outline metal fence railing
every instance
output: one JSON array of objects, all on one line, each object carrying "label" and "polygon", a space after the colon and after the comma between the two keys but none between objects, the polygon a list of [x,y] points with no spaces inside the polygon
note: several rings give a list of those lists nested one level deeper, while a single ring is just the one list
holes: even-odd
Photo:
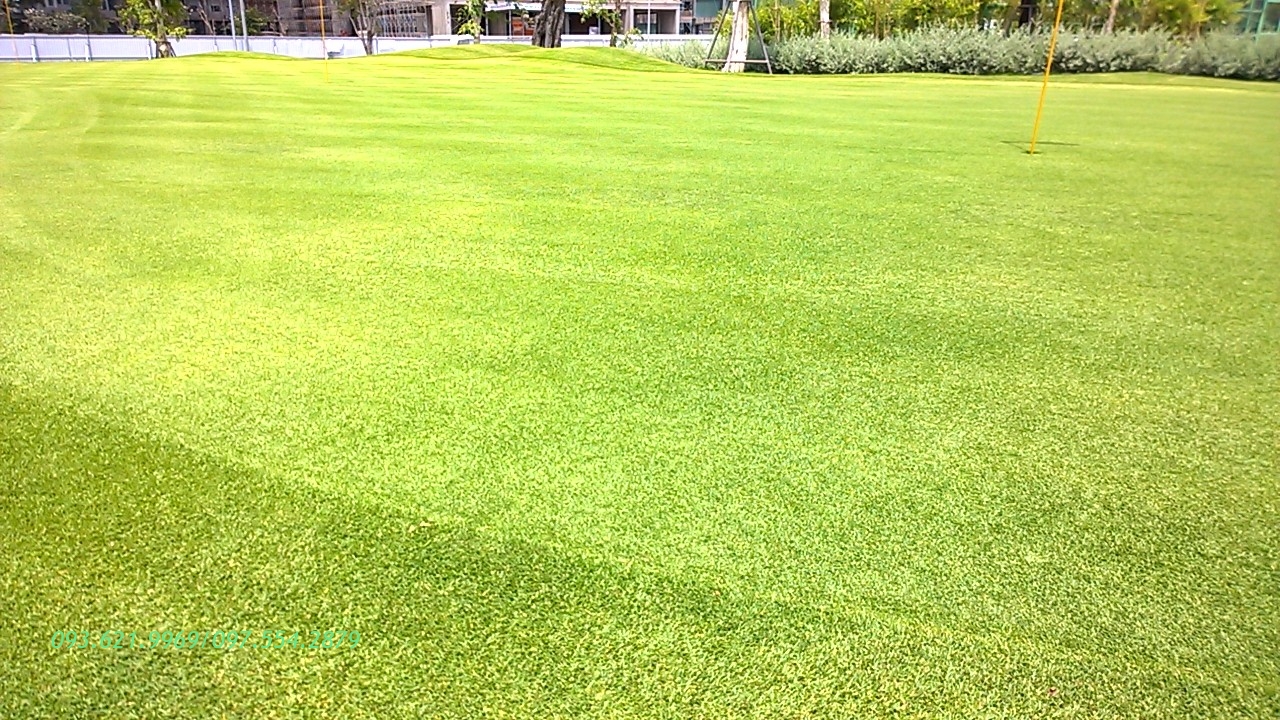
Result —
[{"label": "metal fence railing", "polygon": [[[0,35],[0,61],[38,62],[55,61],[135,60],[150,59],[154,54],[153,43],[145,38],[123,35]],[[352,37],[331,38],[252,36],[248,40],[248,51],[299,58],[324,58],[326,50],[330,57],[352,57],[365,55],[360,39]],[[246,49],[244,39],[228,36],[189,36],[172,42],[175,53],[181,56]],[[448,46],[471,41],[469,36],[433,36],[414,38],[374,38],[374,54]],[[686,35],[649,35],[635,41],[636,45],[679,43],[691,40],[707,42],[710,37]],[[597,35],[564,35],[562,41],[565,47],[608,45],[609,37]],[[530,43],[527,37],[486,37],[481,40],[486,43]]]}]

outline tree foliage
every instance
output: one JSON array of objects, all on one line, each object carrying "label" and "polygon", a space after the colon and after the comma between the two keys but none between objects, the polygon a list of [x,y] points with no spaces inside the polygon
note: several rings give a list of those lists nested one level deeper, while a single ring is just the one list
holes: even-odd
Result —
[{"label": "tree foliage", "polygon": [[87,32],[88,24],[84,18],[74,13],[63,11],[53,11],[41,9],[31,9],[24,12],[28,31],[35,33],[58,34],[77,34]]},{"label": "tree foliage", "polygon": [[1183,35],[1198,35],[1204,30],[1235,23],[1243,4],[1232,0],[1151,0],[1141,5],[1139,28],[1162,27]]},{"label": "tree foliage", "polygon": [[272,21],[267,15],[257,8],[253,7],[248,7],[245,12],[245,21],[249,35],[254,36],[261,35],[272,26]]},{"label": "tree foliage", "polygon": [[188,33],[185,25],[187,9],[181,0],[124,0],[117,13],[122,25],[129,33],[151,39],[155,45],[157,57],[170,57],[174,55],[171,40],[183,37]]},{"label": "tree foliage", "polygon": [[626,47],[631,45],[634,37],[640,35],[639,31],[634,28],[624,31],[625,24],[624,13],[621,0],[613,0],[609,2],[605,0],[586,0],[581,14],[583,18],[597,18],[608,24],[610,31],[610,47]]},{"label": "tree foliage", "polygon": [[[961,28],[996,24],[1009,28],[1017,24],[1019,0],[830,0],[831,23],[836,30],[883,38],[920,29],[938,27]],[[1073,0],[1064,6],[1064,25],[1070,29],[1142,30],[1162,28],[1178,35],[1195,36],[1206,30],[1231,24],[1237,19],[1241,6],[1240,0]],[[765,0],[758,7],[762,32],[772,41],[820,34],[820,0]],[[1037,23],[1053,17],[1053,0],[1041,0]],[[1110,26],[1107,20],[1115,12]]]},{"label": "tree foliage", "polygon": [[99,34],[107,32],[110,23],[102,8],[102,3],[94,0],[75,0],[72,4],[72,12],[82,18],[85,23],[85,32]]},{"label": "tree foliage", "polygon": [[9,12],[5,15],[0,17],[0,29],[6,32],[19,34],[30,31],[26,21],[26,11],[37,8],[38,0],[8,0]]},{"label": "tree foliage", "polygon": [[339,10],[346,13],[350,19],[352,27],[357,37],[359,37],[366,55],[372,55],[374,39],[377,33],[379,21],[378,16],[378,10],[380,6],[380,0],[339,0],[338,5]]},{"label": "tree foliage", "polygon": [[462,22],[458,29],[459,34],[470,35],[475,43],[479,43],[483,32],[483,22],[485,10],[485,0],[465,0],[461,7],[461,16]]}]

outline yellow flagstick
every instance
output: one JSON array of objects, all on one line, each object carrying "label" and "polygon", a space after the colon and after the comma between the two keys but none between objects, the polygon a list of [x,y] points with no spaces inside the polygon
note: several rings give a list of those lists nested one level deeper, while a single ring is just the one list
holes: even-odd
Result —
[{"label": "yellow flagstick", "polygon": [[1050,73],[1058,36],[1063,7],[1066,0],[1057,0],[1057,5],[1054,24],[1051,35],[1041,89],[1028,154],[1034,154],[1047,90]]},{"label": "yellow flagstick", "polygon": [[325,27],[325,8],[326,0],[318,0],[318,4],[320,8],[320,32],[322,43],[322,47],[324,70],[325,81],[329,82],[329,71]]}]

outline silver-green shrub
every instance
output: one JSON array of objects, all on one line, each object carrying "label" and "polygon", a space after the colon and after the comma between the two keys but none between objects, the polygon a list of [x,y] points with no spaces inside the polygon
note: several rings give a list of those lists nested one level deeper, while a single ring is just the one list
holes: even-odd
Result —
[{"label": "silver-green shrub", "polygon": [[698,68],[705,67],[704,60],[707,56],[707,45],[696,41],[688,41],[681,43],[665,43],[643,46],[640,51],[662,60],[684,66]]},{"label": "silver-green shrub", "polygon": [[1280,35],[1266,34],[1255,37],[1244,35],[1224,33],[1214,33],[1197,42],[1183,44],[1163,57],[1157,70],[1168,73],[1233,78],[1269,80],[1275,81],[1280,80]]},{"label": "silver-green shrub", "polygon": [[[1003,33],[972,29],[936,28],[909,32],[880,39],[870,36],[837,34],[826,40],[815,37],[789,38],[770,47],[776,71],[799,74],[830,74],[919,72],[979,75],[998,74],[1034,74],[1042,71],[1049,37],[1042,33]],[[1225,32],[1211,33],[1192,39],[1178,39],[1160,31],[1105,33],[1079,31],[1062,33],[1055,55],[1054,70],[1071,73],[1146,71],[1258,80],[1280,80],[1280,37],[1274,35],[1252,36]]]}]

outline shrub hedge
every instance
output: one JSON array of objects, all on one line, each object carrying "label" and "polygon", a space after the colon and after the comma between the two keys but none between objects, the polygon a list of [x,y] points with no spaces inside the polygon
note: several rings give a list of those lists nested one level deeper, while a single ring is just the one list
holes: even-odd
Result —
[{"label": "shrub hedge", "polygon": [[[1049,36],[1044,33],[1003,33],[973,29],[932,28],[883,38],[838,33],[826,40],[815,37],[790,38],[769,46],[775,72],[798,74],[832,74],[920,72],[976,75],[999,74],[1033,74],[1042,72]],[[1192,39],[1176,38],[1160,31],[1104,33],[1076,31],[1061,34],[1054,60],[1054,71],[1073,73],[1144,71],[1241,79],[1280,81],[1280,35],[1251,36],[1225,32],[1211,33]],[[693,67],[701,67],[706,54],[706,46],[693,42],[652,47],[646,50],[659,58]]]}]

